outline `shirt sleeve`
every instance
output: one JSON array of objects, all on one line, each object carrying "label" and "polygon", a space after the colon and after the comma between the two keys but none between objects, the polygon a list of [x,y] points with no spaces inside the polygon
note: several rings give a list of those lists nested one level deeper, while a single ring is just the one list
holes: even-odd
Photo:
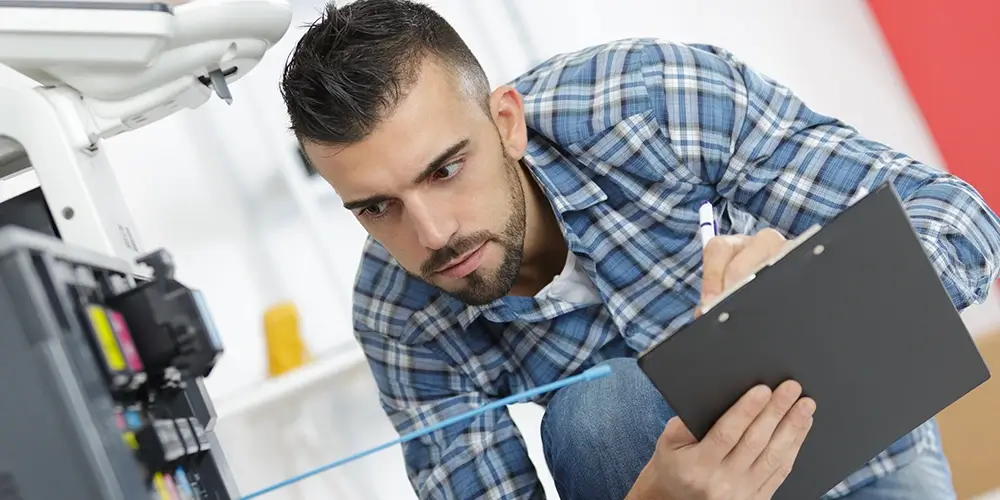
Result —
[{"label": "shirt sleeve", "polygon": [[955,176],[921,163],[883,144],[866,138],[845,123],[814,111],[787,88],[752,69],[724,49],[701,45],[657,44],[645,51],[645,74],[656,74],[653,92],[660,121],[685,167],[726,199],[787,235],[798,234],[817,223],[821,224],[846,209],[861,186],[870,190],[889,180],[902,199],[916,231],[953,302],[959,310],[985,299],[1000,267],[1000,221],[973,187]]},{"label": "shirt sleeve", "polygon": [[[408,475],[418,499],[459,500],[486,498],[500,500],[544,499],[544,492],[519,431],[505,408],[488,412],[403,444],[402,449]],[[414,432],[489,403],[488,398],[477,390],[466,376],[455,371],[426,347],[403,345],[377,333],[362,330],[356,332],[379,389],[381,405],[401,436]]]}]

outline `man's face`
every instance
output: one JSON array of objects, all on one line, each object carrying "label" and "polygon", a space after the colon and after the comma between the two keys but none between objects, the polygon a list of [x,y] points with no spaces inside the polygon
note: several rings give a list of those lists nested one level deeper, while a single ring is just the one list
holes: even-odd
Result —
[{"label": "man's face", "polygon": [[[522,260],[525,229],[525,208],[518,161],[521,150],[504,146],[500,136],[509,132],[510,106],[501,113],[500,124],[454,83],[456,79],[439,65],[425,61],[420,76],[398,107],[365,140],[343,147],[306,144],[304,150],[316,169],[334,188],[372,237],[385,247],[408,272],[470,304],[483,304],[504,296],[514,284]],[[513,113],[521,113],[518,100]],[[523,114],[513,117],[513,121],[523,120]],[[495,111],[498,98],[491,99]]]}]

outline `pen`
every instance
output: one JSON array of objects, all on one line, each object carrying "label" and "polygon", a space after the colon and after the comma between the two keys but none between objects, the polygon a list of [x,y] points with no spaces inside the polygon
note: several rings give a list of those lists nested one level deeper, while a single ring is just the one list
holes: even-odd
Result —
[{"label": "pen", "polygon": [[710,240],[718,234],[717,224],[715,218],[713,205],[708,201],[704,201],[699,208],[699,231],[703,248],[707,245]]},{"label": "pen", "polygon": [[253,499],[328,470],[336,468],[392,446],[410,441],[432,433],[461,421],[469,420],[489,411],[512,404],[529,400],[538,395],[554,391],[573,384],[599,379],[610,374],[612,369],[607,365],[599,365],[587,369],[582,373],[521,392],[493,402],[459,415],[444,420],[364,451],[319,467],[244,496],[239,500],[248,500]]}]

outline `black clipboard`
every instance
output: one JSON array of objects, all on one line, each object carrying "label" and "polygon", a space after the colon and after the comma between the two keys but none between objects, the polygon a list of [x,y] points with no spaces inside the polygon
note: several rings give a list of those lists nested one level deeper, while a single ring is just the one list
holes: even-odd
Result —
[{"label": "black clipboard", "polygon": [[814,422],[791,473],[774,497],[778,500],[817,499],[887,447],[990,378],[990,372],[930,262],[895,191],[886,183],[824,225],[803,235],[796,246],[696,319],[639,357],[638,364],[696,437],[702,440],[717,419],[749,389],[760,382],[775,388],[784,380],[796,379],[817,403]]}]

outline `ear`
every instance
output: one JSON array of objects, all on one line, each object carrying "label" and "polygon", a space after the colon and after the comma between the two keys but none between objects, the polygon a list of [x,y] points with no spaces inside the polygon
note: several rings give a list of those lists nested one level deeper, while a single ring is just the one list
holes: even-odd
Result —
[{"label": "ear", "polygon": [[527,130],[524,112],[522,95],[512,86],[505,85],[494,90],[490,97],[490,106],[491,114],[500,135],[506,153],[513,158],[519,160],[523,157],[527,144]]}]

